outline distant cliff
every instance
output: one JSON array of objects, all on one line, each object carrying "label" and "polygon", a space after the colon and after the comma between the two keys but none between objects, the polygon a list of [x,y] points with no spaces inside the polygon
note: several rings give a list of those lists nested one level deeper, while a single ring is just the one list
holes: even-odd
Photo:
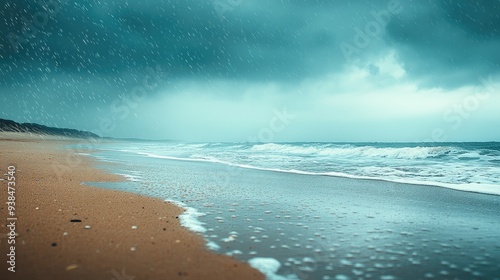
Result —
[{"label": "distant cliff", "polygon": [[93,133],[85,131],[81,131],[73,129],[61,128],[57,128],[31,123],[18,123],[10,120],[0,119],[0,131],[13,132],[31,133],[38,134],[42,134],[58,136],[62,136],[80,138],[99,138],[99,136]]}]

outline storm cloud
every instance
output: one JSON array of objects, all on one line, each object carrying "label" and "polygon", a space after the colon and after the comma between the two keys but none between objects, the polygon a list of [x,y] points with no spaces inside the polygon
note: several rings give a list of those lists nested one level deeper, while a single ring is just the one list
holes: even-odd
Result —
[{"label": "storm cloud", "polygon": [[[354,101],[371,92],[387,93],[390,88],[414,88],[427,91],[453,95],[467,88],[482,87],[481,79],[494,76],[494,83],[500,72],[500,1],[417,1],[389,0],[371,1],[283,0],[279,1],[247,0],[150,0],[141,1],[53,0],[39,1],[20,0],[5,3],[1,11],[0,69],[1,103],[11,105],[2,109],[0,117],[24,121],[38,121],[50,125],[92,129],[81,117],[98,124],[102,119],[120,119],[117,113],[137,87],[156,74],[160,77],[154,87],[142,93],[141,106],[149,106],[136,111],[129,101],[130,116],[136,116],[138,120],[129,119],[113,132],[111,136],[132,136],[128,124],[138,129],[147,121],[157,127],[166,126],[165,133],[157,134],[151,129],[146,136],[155,138],[174,137],[180,129],[166,124],[161,120],[170,116],[150,113],[170,107],[173,102],[199,111],[212,110],[205,106],[192,105],[203,99],[219,109],[234,106],[250,111],[244,115],[232,114],[246,128],[227,139],[237,139],[262,125],[246,120],[267,114],[257,108],[266,108],[267,112],[284,105],[295,107],[297,112],[315,112],[319,96],[341,96],[348,94]],[[192,130],[183,138],[200,139],[191,124],[196,123],[196,115],[190,123],[180,112],[176,117],[185,119],[181,131]],[[338,123],[340,116],[326,115],[325,123]],[[345,82],[350,80],[354,83],[367,83],[363,88]],[[299,138],[291,134],[282,140]],[[355,122],[358,127],[363,121],[361,117]],[[313,104],[305,109],[299,104]],[[149,68],[161,73],[151,74]],[[327,139],[333,135],[325,135],[320,139]],[[225,137],[210,137],[221,141]],[[225,117],[211,120],[216,123]],[[178,96],[186,96],[182,103]]]}]

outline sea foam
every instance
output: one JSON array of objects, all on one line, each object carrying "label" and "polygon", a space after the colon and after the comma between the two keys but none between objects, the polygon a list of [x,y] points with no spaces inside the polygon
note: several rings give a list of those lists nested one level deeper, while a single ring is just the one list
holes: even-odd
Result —
[{"label": "sea foam", "polygon": [[281,266],[281,263],[277,260],[273,258],[256,257],[249,260],[248,263],[254,268],[258,270],[265,275],[267,280],[286,280],[299,279],[294,275],[290,275],[286,277],[284,276],[278,275],[277,273]]},{"label": "sea foam", "polygon": [[169,202],[182,208],[186,211],[180,215],[179,216],[180,221],[181,225],[189,229],[194,232],[203,233],[204,233],[208,230],[204,227],[205,224],[198,219],[199,217],[207,215],[204,213],[198,212],[198,210],[194,208],[190,207],[189,207],[185,204],[184,203],[172,200],[166,200],[164,201]]},{"label": "sea foam", "polygon": [[435,186],[464,191],[500,195],[500,145],[496,143],[442,143],[438,144],[418,143],[282,143],[157,143],[153,144],[145,144],[125,149],[118,147],[118,151],[130,154],[168,160],[215,163],[230,166],[228,170],[233,171],[240,168],[309,175],[329,176],[360,179],[389,181],[393,182]]}]

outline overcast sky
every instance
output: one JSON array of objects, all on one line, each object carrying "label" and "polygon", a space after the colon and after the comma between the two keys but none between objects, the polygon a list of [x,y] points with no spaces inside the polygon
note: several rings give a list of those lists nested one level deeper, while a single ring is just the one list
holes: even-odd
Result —
[{"label": "overcast sky", "polygon": [[93,131],[103,136],[202,141],[500,141],[500,1],[462,1],[446,0],[424,1],[393,0],[371,1],[297,0],[155,0],[128,1],[56,0],[36,1],[5,1],[0,11],[0,118]]}]

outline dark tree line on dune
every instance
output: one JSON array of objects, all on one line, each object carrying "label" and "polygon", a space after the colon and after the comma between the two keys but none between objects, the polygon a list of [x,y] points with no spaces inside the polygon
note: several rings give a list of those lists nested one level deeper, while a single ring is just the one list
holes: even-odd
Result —
[{"label": "dark tree line on dune", "polygon": [[73,137],[80,138],[99,138],[99,136],[91,132],[75,130],[76,129],[60,128],[50,127],[38,124],[32,123],[18,123],[14,121],[4,119],[0,119],[0,131],[10,132],[14,132],[29,133],[50,135],[59,136]]}]

